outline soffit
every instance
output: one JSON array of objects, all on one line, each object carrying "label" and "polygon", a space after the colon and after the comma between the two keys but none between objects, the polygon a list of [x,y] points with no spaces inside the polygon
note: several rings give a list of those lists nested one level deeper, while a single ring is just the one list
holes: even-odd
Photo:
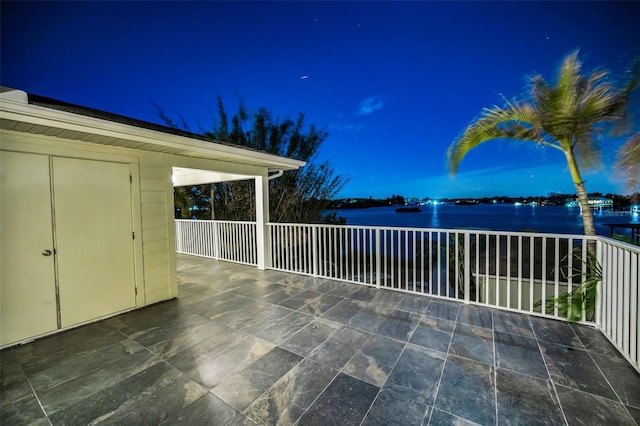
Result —
[{"label": "soffit", "polygon": [[293,170],[305,166],[305,162],[256,151],[188,137],[101,119],[19,102],[3,99],[0,103],[0,129],[50,136],[104,145],[199,158],[223,161],[267,168],[271,171],[280,170]]}]

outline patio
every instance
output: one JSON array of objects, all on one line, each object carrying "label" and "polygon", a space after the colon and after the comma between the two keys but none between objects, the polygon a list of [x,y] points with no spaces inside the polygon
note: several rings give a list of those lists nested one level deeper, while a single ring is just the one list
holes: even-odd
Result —
[{"label": "patio", "polygon": [[178,255],[179,298],[0,352],[2,373],[0,424],[82,425],[98,423],[113,424],[260,424],[337,425],[490,424],[640,424],[640,377],[596,329],[502,311],[276,271],[261,271],[252,267],[191,256]]}]

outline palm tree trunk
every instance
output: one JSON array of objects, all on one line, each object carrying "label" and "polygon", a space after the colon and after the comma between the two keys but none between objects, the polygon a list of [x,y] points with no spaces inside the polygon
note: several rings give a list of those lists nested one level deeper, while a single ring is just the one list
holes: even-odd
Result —
[{"label": "palm tree trunk", "polygon": [[569,168],[581,208],[584,231],[585,235],[590,236],[594,236],[596,235],[594,222],[592,212],[588,200],[588,196],[579,169],[578,165],[572,152],[565,152],[566,157]]}]

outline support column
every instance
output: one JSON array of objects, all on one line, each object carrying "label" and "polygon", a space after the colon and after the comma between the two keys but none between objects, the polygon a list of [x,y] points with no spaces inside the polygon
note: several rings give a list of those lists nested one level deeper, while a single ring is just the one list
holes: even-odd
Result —
[{"label": "support column", "polygon": [[269,221],[269,181],[266,173],[264,176],[255,176],[256,210],[256,235],[257,259],[258,269],[265,270],[268,263],[268,235],[267,224]]}]

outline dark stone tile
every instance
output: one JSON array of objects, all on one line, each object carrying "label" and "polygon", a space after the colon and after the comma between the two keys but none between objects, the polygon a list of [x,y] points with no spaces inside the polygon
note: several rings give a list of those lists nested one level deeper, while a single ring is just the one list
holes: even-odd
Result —
[{"label": "dark stone tile", "polygon": [[304,415],[300,420],[299,424],[307,426],[324,426],[330,424],[338,424],[342,426],[359,425],[367,412],[378,392],[379,388],[370,384],[341,373],[337,376]]},{"label": "dark stone tile", "polygon": [[393,309],[397,309],[398,305],[402,304],[405,298],[405,294],[397,291],[381,290],[375,296],[371,301],[371,303],[382,306],[386,308]]},{"label": "dark stone tile", "polygon": [[271,326],[289,315],[291,312],[290,310],[276,305],[268,305],[257,311],[252,315],[248,315],[240,322],[233,325],[235,328],[254,334],[263,329]]},{"label": "dark stone tile", "polygon": [[460,303],[456,302],[435,299],[431,301],[431,302],[424,314],[431,317],[445,319],[451,321],[456,321],[457,316]]},{"label": "dark stone tile", "polygon": [[542,352],[552,379],[555,383],[611,399],[616,399],[616,396],[597,366],[586,351],[559,345],[544,341],[540,341]]},{"label": "dark stone tile", "polygon": [[455,322],[440,318],[435,317],[423,316],[413,333],[410,343],[447,353],[455,325]]},{"label": "dark stone tile", "polygon": [[397,309],[410,312],[421,314],[425,313],[431,301],[431,299],[425,296],[420,296],[416,295],[406,294],[404,299],[398,304],[396,306]]},{"label": "dark stone tile", "polygon": [[316,320],[306,326],[280,344],[281,347],[304,357],[308,355],[318,347],[333,333],[340,327],[332,323],[319,320]]},{"label": "dark stone tile", "polygon": [[3,425],[22,425],[45,424],[49,424],[35,396],[31,395],[9,405],[3,405],[0,409],[0,423]]},{"label": "dark stone tile", "polygon": [[[40,392],[50,388],[92,372],[97,369],[103,369],[105,366],[124,358],[127,359],[133,354],[145,350],[142,346],[130,339],[125,338],[119,342],[101,349],[78,354],[74,354],[64,359],[59,360],[56,364],[44,369],[30,375],[30,382],[36,391]],[[147,359],[152,358],[149,353]]]},{"label": "dark stone tile", "polygon": [[243,339],[250,335],[242,331],[228,328],[227,329],[190,347],[167,359],[167,362],[184,373],[189,374],[197,369],[204,362],[215,357],[229,348],[235,345]]},{"label": "dark stone tile", "polygon": [[239,298],[235,293],[228,292],[224,292],[212,295],[207,295],[207,297],[199,298],[189,297],[183,300],[182,295],[183,291],[180,287],[180,306],[194,312],[198,313],[207,318],[211,316],[207,311],[221,304]]},{"label": "dark stone tile", "polygon": [[615,347],[602,333],[602,332],[595,328],[583,325],[571,324],[572,328],[579,338],[585,349],[590,352],[613,356],[618,356],[619,354]]},{"label": "dark stone tile", "polygon": [[497,369],[496,376],[498,425],[565,425],[564,416],[556,399],[553,387],[549,380],[542,380],[501,369]]},{"label": "dark stone tile", "polygon": [[233,296],[221,303],[214,304],[205,309],[201,314],[207,318],[212,319],[221,319],[226,316],[232,318],[237,315],[259,308],[266,305],[266,303],[257,301],[250,298],[228,292],[230,293],[226,293]]},{"label": "dark stone tile", "polygon": [[562,345],[574,347],[580,349],[584,349],[583,345],[578,337],[574,332],[572,328],[568,323],[564,322],[541,318],[531,317],[529,319],[536,336],[539,340],[543,340]]},{"label": "dark stone tile", "polygon": [[320,316],[325,319],[338,322],[345,324],[349,322],[353,316],[354,316],[366,305],[365,302],[356,301],[348,299],[345,299],[340,302],[324,313]]},{"label": "dark stone tile", "polygon": [[174,299],[131,311],[127,313],[105,320],[105,324],[117,329],[128,336],[133,337],[161,328],[167,328],[194,317],[196,313],[180,305],[179,301]]},{"label": "dark stone tile", "polygon": [[22,399],[33,396],[33,392],[21,367],[10,351],[5,349],[0,355],[0,408],[13,404]]},{"label": "dark stone tile", "polygon": [[624,359],[619,356],[615,357],[593,353],[591,355],[606,377],[623,404],[635,406],[640,408],[640,374]]},{"label": "dark stone tile", "polygon": [[453,335],[449,349],[449,353],[462,357],[484,363],[490,365],[494,366],[493,330],[480,327],[477,327],[462,323],[457,323]]},{"label": "dark stone tile", "polygon": [[314,361],[307,359],[297,365],[264,394],[255,401],[245,410],[245,414],[251,419],[258,423],[265,424],[294,424],[339,372]]},{"label": "dark stone tile", "polygon": [[[306,276],[300,278],[296,284],[308,290],[316,291],[322,293],[320,289],[321,285],[327,281],[323,278],[311,277]],[[293,285],[295,284],[290,284]]]},{"label": "dark stone tile", "polygon": [[321,278],[307,277],[307,280],[304,281],[304,288],[322,293],[331,293],[335,288],[339,287],[343,284],[332,280],[330,280]]},{"label": "dark stone tile", "polygon": [[311,323],[315,317],[297,312],[291,312],[288,316],[274,323],[270,326],[254,333],[256,336],[276,344],[280,343],[300,330]]},{"label": "dark stone tile", "polygon": [[461,323],[468,324],[473,326],[491,329],[493,328],[492,310],[472,305],[462,305],[459,310],[457,321]]},{"label": "dark stone tile", "polygon": [[238,280],[233,283],[234,287],[229,291],[239,295],[246,296],[254,292],[257,287],[259,286],[259,282],[257,277],[252,277],[250,278],[246,278]]},{"label": "dark stone tile", "polygon": [[304,290],[299,288],[291,287],[285,287],[275,292],[261,298],[261,301],[276,304],[280,304],[284,301],[294,296],[303,292]]},{"label": "dark stone tile", "polygon": [[338,285],[328,291],[330,294],[344,298],[351,298],[351,295],[361,287],[355,284],[343,283],[338,283],[341,285]]},{"label": "dark stone tile", "polygon": [[433,402],[444,363],[445,354],[416,346],[407,345],[388,378],[384,387],[385,388],[430,406]]},{"label": "dark stone tile", "polygon": [[536,340],[519,335],[495,331],[494,333],[496,360],[496,366],[524,374],[544,379],[548,379],[549,375]]},{"label": "dark stone tile", "polygon": [[165,342],[172,340],[183,333],[188,333],[195,328],[209,323],[212,321],[199,314],[193,314],[188,316],[185,320],[169,326],[156,328],[142,333],[138,333],[132,338],[143,346],[148,348],[158,343]]},{"label": "dark stone tile", "polygon": [[207,393],[194,402],[178,411],[178,412],[162,423],[162,425],[184,425],[188,426],[197,425],[226,425],[237,416],[239,412],[211,393]]},{"label": "dark stone tile", "polygon": [[377,331],[379,334],[405,342],[410,338],[412,333],[420,319],[420,315],[415,313],[405,312],[407,311],[394,310],[390,314],[381,324]]},{"label": "dark stone tile", "polygon": [[223,379],[240,370],[260,358],[274,348],[274,344],[268,342],[253,336],[249,336],[213,358],[205,360],[198,364],[196,368],[187,372],[192,379],[207,389],[211,389],[220,383]]},{"label": "dark stone tile", "polygon": [[363,344],[369,339],[370,335],[367,333],[346,327],[342,327],[327,339],[309,358],[339,371],[348,362]]},{"label": "dark stone tile", "polygon": [[429,407],[414,400],[385,389],[383,389],[378,395],[362,424],[362,426],[411,425],[421,426],[425,422],[425,417],[428,412]]},{"label": "dark stone tile", "polygon": [[640,408],[633,407],[629,406],[626,406],[627,409],[631,416],[635,421],[639,426],[640,424]]},{"label": "dark stone tile", "polygon": [[170,333],[166,336],[147,348],[152,352],[164,358],[168,358],[173,356],[188,348],[189,348],[209,338],[229,330],[229,328],[221,323],[220,323],[211,320],[199,326],[182,330],[176,333]]},{"label": "dark stone tile", "polygon": [[268,282],[258,281],[256,284],[245,291],[244,295],[251,298],[262,301],[266,301],[263,299],[269,295],[287,288],[288,287],[281,284],[272,283]]},{"label": "dark stone tile", "polygon": [[146,424],[158,424],[183,408],[199,399],[206,391],[166,363],[158,363],[139,373],[85,398],[66,408],[51,415],[50,419],[53,424],[90,424],[98,420],[105,424],[138,424],[142,418]]},{"label": "dark stone tile", "polygon": [[393,310],[380,306],[369,304],[360,310],[356,315],[352,317],[348,324],[349,326],[371,332],[376,332],[382,324],[391,314]]},{"label": "dark stone tile", "polygon": [[496,424],[495,413],[496,409],[495,394],[494,372],[492,367],[482,363],[453,356],[448,356],[436,398],[434,407],[448,412],[463,418],[482,424]]},{"label": "dark stone tile", "polygon": [[241,411],[245,409],[297,364],[302,360],[302,357],[278,347],[276,347],[254,362],[240,371],[228,377],[212,390],[213,393],[238,410]]},{"label": "dark stone tile", "polygon": [[430,417],[429,425],[438,426],[479,426],[479,424],[471,421],[437,409],[432,409],[431,419]]},{"label": "dark stone tile", "polygon": [[230,310],[217,316],[213,316],[212,319],[216,320],[234,329],[242,329],[255,324],[255,319],[261,316],[267,316],[273,309],[274,305],[267,303],[255,301],[251,299],[247,299],[249,302],[232,310]]},{"label": "dark stone tile", "polygon": [[126,339],[121,332],[103,322],[97,322],[38,340],[33,342],[13,349],[13,353],[21,365],[26,375],[28,376],[56,365],[61,361],[69,358],[87,353],[94,353],[104,348]]},{"label": "dark stone tile", "polygon": [[253,426],[257,424],[257,423],[253,421],[244,414],[240,413],[229,423],[225,426]]},{"label": "dark stone tile", "polygon": [[500,310],[495,310],[492,312],[493,316],[493,320],[494,330],[508,333],[521,335],[527,337],[533,338],[534,335],[527,316],[522,314],[518,314]]},{"label": "dark stone tile", "polygon": [[355,354],[344,368],[343,372],[379,387],[383,386],[397,361],[404,347],[404,344],[381,336],[372,336]]},{"label": "dark stone tile", "polygon": [[298,309],[301,312],[313,315],[319,316],[326,312],[344,299],[340,297],[326,294],[324,294],[317,298],[313,299],[308,303],[302,307]]},{"label": "dark stone tile", "polygon": [[[81,375],[68,374],[70,378],[66,381],[50,380],[46,377],[38,377],[37,385],[42,387],[36,389],[37,395],[45,411],[50,415],[55,412],[65,408],[87,397],[141,372],[161,362],[160,359],[147,351],[142,351],[106,363]],[[53,376],[61,376],[55,368],[42,373],[49,373]]]},{"label": "dark stone tile", "polygon": [[562,386],[556,384],[556,391],[569,425],[633,425],[635,422],[623,404],[604,398]]},{"label": "dark stone tile", "polygon": [[294,310],[298,310],[307,304],[321,297],[322,293],[306,290],[280,303],[281,306]]},{"label": "dark stone tile", "polygon": [[375,296],[377,291],[380,291],[375,288],[366,286],[363,286],[352,293],[349,297],[352,299],[361,301],[366,302],[370,302]]}]

